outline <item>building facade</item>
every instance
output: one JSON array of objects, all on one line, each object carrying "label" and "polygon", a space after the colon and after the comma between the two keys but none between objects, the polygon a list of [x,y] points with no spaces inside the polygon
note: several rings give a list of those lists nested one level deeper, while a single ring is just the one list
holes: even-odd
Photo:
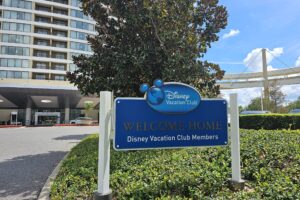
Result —
[{"label": "building facade", "polygon": [[[86,101],[91,101],[96,107],[98,103],[96,97],[83,97],[73,85],[66,81],[66,72],[75,70],[76,66],[72,61],[72,57],[80,54],[91,55],[92,51],[86,39],[87,36],[96,34],[95,29],[95,22],[88,16],[84,15],[80,8],[80,0],[0,0],[0,112],[0,120],[1,124],[10,123],[13,121],[20,122],[27,125],[33,124],[62,123],[69,123],[70,119],[75,118],[82,114],[82,110]],[[95,118],[97,114],[92,114]],[[13,115],[17,113],[17,117]]]}]

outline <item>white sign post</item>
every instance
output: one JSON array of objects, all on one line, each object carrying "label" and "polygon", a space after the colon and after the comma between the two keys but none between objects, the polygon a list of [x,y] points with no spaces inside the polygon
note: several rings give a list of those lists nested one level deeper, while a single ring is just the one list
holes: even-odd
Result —
[{"label": "white sign post", "polygon": [[112,192],[109,187],[110,164],[110,142],[111,124],[110,126],[111,120],[112,97],[112,93],[108,91],[102,91],[104,92],[100,92],[100,113],[99,122],[100,130],[99,134],[98,167],[98,188],[94,195],[94,200],[111,200],[112,198]]},{"label": "white sign post", "polygon": [[240,148],[239,127],[239,116],[237,99],[237,95],[235,92],[234,94],[230,94],[230,120],[231,140],[231,159],[232,173],[232,177],[230,181],[232,186],[234,190],[240,190],[244,188],[244,183],[245,181],[241,179],[240,155]]}]

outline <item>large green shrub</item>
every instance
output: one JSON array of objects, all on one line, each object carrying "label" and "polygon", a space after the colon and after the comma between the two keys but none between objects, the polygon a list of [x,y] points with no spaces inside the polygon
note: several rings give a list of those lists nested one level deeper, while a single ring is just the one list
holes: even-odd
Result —
[{"label": "large green shrub", "polygon": [[[135,199],[139,200],[158,199],[172,200],[181,199],[217,199],[221,200],[232,199],[284,199],[289,200],[300,199],[300,131],[291,131],[241,130],[241,158],[243,178],[247,180],[247,186],[244,191],[233,192],[228,188],[227,179],[231,177],[230,158],[230,146],[209,148],[199,148],[172,150],[156,150],[121,152],[111,151],[111,172],[110,183],[115,199]],[[84,199],[89,199],[96,189],[97,179],[97,158],[98,136],[93,136],[87,138],[72,150],[68,158],[64,163],[57,178],[54,182],[51,189],[51,200]]]},{"label": "large green shrub", "polygon": [[291,129],[293,130],[300,129],[300,115],[290,114],[264,114],[262,115],[241,115],[240,118],[240,127],[244,129],[257,129],[255,130],[264,129],[268,130],[285,129]]}]

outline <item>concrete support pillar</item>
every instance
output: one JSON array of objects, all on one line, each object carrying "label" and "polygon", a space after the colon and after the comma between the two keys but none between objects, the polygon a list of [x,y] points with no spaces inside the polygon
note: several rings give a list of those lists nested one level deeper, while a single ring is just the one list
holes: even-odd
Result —
[{"label": "concrete support pillar", "polygon": [[65,121],[64,119],[65,123],[64,121],[65,124],[69,124],[70,120],[70,108],[69,97],[65,97]]},{"label": "concrete support pillar", "polygon": [[34,125],[37,126],[38,124],[38,113],[36,112],[34,116],[35,121],[34,119]]},{"label": "concrete support pillar", "polygon": [[263,70],[264,86],[264,109],[267,110],[269,109],[269,83],[268,79],[267,62],[266,53],[266,49],[262,49],[262,60]]},{"label": "concrete support pillar", "polygon": [[26,126],[30,126],[31,122],[31,113],[32,101],[30,97],[28,97],[27,100],[26,110],[25,123]]},{"label": "concrete support pillar", "polygon": [[57,116],[57,120],[56,124],[60,124],[61,122],[61,117],[60,112]]}]

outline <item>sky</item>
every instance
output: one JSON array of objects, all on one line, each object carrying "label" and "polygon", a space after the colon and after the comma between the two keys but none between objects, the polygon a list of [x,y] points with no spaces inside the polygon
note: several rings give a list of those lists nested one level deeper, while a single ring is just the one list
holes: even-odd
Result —
[{"label": "sky", "polygon": [[[229,15],[227,27],[219,33],[219,41],[213,43],[211,48],[203,59],[219,64],[226,73],[235,73],[256,72],[262,70],[261,57],[260,52],[262,47],[268,50],[267,55],[268,69],[271,70],[291,67],[300,66],[300,23],[299,25],[300,14],[299,10],[300,6],[300,0],[242,0],[220,0],[220,4],[226,7]],[[225,98],[228,98],[228,93],[237,92],[239,96],[239,104],[243,106],[247,105],[251,99],[261,95],[261,88],[248,88],[250,89],[231,90],[221,91]],[[287,103],[296,100],[300,94],[300,85],[294,85],[290,86],[283,86],[282,90],[286,95]]]}]

